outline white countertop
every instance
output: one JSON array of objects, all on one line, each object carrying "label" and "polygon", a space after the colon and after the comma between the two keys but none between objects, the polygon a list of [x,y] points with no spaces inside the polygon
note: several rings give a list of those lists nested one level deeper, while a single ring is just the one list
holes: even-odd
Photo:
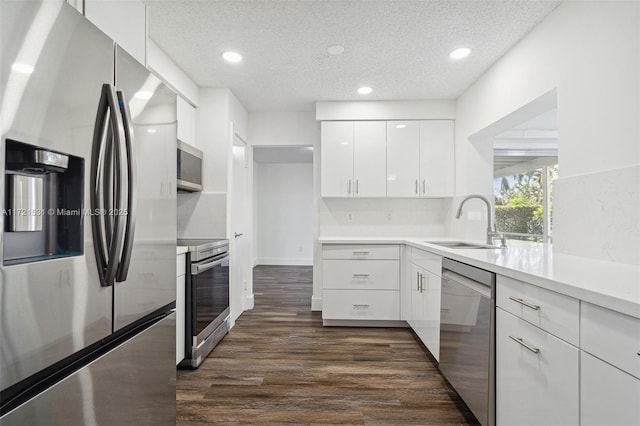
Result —
[{"label": "white countertop", "polygon": [[186,246],[176,246],[176,254],[178,255],[186,253],[188,251],[188,247]]},{"label": "white countertop", "polygon": [[426,243],[425,241],[439,241],[456,240],[451,238],[429,237],[417,238],[395,237],[319,237],[319,243],[348,244],[404,244],[431,252],[506,276],[514,278],[591,303],[629,315],[640,318],[640,266],[635,266],[555,253],[552,252],[552,245],[537,243],[509,240],[507,249],[453,249]]}]

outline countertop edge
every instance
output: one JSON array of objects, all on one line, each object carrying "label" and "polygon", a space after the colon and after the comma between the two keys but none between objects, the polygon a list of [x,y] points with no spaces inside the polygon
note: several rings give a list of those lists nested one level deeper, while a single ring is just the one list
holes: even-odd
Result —
[{"label": "countertop edge", "polygon": [[[422,242],[423,240],[439,241],[454,240],[450,237],[430,237],[414,238],[384,237],[319,237],[318,242],[322,244],[402,244],[413,247],[446,257],[508,277],[522,281],[552,291],[640,319],[640,297],[638,301],[629,300],[605,293],[586,288],[578,283],[558,280],[507,267],[471,257],[464,254],[470,250],[459,250],[445,248]],[[638,287],[638,295],[640,296],[640,281]]]}]

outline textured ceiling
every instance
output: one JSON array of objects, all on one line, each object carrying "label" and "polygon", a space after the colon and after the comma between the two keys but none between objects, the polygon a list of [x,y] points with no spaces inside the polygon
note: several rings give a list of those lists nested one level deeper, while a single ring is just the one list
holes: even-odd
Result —
[{"label": "textured ceiling", "polygon": [[[455,99],[498,59],[558,5],[559,1],[468,0],[464,1],[296,0],[199,1],[191,0],[144,0],[148,7],[149,36],[201,87],[229,87],[249,111],[313,111],[315,101],[419,99]],[[448,52],[459,46],[470,46],[474,52],[466,59],[454,63],[448,57]],[[219,55],[226,49],[239,51],[245,57],[241,64],[227,64]],[[325,49],[332,44],[342,44],[346,51],[340,56],[330,56]],[[362,85],[372,86],[375,92],[365,97],[356,94],[356,89]]]}]

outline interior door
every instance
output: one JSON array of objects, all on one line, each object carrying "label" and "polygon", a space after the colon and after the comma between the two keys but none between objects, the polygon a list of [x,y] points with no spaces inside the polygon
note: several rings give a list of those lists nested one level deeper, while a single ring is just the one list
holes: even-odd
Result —
[{"label": "interior door", "polygon": [[247,233],[247,195],[248,175],[246,143],[235,133],[233,136],[232,157],[231,232],[230,240],[231,262],[230,293],[230,302],[231,318],[233,322],[245,310],[245,299],[252,294],[252,285],[249,272],[250,264],[249,239]]},{"label": "interior door", "polygon": [[[4,2],[0,2],[0,100],[2,115],[2,133],[0,141],[0,173],[4,180],[6,140],[11,139],[84,158],[84,208],[89,208],[89,169],[94,126],[102,85],[113,80],[113,42],[94,27],[72,7],[64,2]],[[0,386],[3,390],[14,384],[110,334],[112,318],[112,288],[100,286],[94,254],[90,221],[85,218],[83,228],[83,255],[8,266],[0,265]],[[0,260],[4,258],[4,214],[0,216]],[[0,204],[5,210],[5,184],[0,186]]]},{"label": "interior door", "polygon": [[177,139],[176,116],[176,95],[136,60],[121,49],[116,48],[116,88],[125,95],[133,126],[133,145],[136,174],[136,186],[135,190],[136,210],[127,212],[128,220],[135,219],[134,242],[129,270],[125,281],[115,283],[114,330],[118,330],[176,300],[176,269],[175,254],[176,234],[176,175],[177,171],[176,148]]}]

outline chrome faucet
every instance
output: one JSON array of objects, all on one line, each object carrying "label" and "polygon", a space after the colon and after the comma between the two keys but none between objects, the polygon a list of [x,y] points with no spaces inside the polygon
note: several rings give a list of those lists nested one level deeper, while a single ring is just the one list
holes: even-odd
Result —
[{"label": "chrome faucet", "polygon": [[500,247],[507,247],[505,235],[497,231],[497,226],[494,221],[492,226],[492,211],[491,204],[487,198],[481,195],[477,194],[472,194],[464,198],[460,204],[456,214],[456,219],[460,219],[463,211],[463,207],[466,202],[471,199],[480,199],[486,204],[487,208],[487,231],[486,244],[490,245],[494,245],[494,238],[500,238],[501,243]]}]

